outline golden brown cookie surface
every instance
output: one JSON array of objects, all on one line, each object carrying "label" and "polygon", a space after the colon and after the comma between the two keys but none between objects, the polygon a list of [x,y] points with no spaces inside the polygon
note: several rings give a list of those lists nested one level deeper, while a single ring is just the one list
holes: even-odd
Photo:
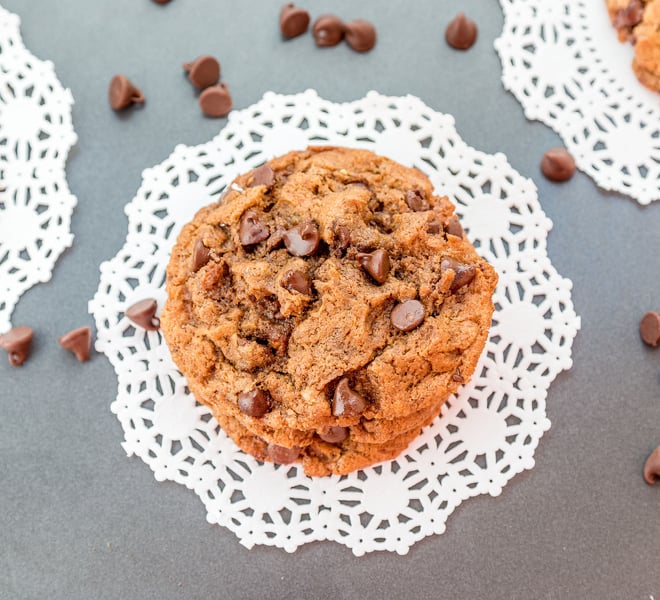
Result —
[{"label": "golden brown cookie surface", "polygon": [[300,460],[308,474],[342,473],[396,456],[438,412],[442,402],[471,376],[486,339],[493,310],[491,297],[498,277],[465,238],[448,199],[434,196],[431,183],[424,174],[366,151],[337,148],[311,148],[306,151],[289,153],[239,178],[221,201],[204,208],[184,227],[173,250],[168,270],[168,301],[161,316],[161,326],[174,359],[198,400],[209,406],[230,436],[245,450],[264,460]]}]

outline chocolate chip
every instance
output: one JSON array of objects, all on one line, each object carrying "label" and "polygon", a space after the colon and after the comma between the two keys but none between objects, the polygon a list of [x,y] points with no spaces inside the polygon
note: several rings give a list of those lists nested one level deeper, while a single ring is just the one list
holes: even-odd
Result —
[{"label": "chocolate chip", "polygon": [[340,254],[344,251],[349,247],[351,242],[350,235],[350,229],[346,226],[342,224],[336,224],[333,228],[333,249],[335,252]]},{"label": "chocolate chip", "polygon": [[425,313],[424,306],[417,300],[405,300],[394,307],[391,313],[390,318],[392,325],[396,328],[402,331],[407,332],[412,330],[419,326],[425,319]]},{"label": "chocolate chip", "polygon": [[204,89],[217,83],[220,77],[220,65],[217,59],[209,55],[204,55],[199,57],[192,62],[183,64],[183,69],[188,73],[188,77],[191,83],[197,88]]},{"label": "chocolate chip", "polygon": [[390,270],[390,263],[389,256],[386,250],[382,249],[378,249],[371,253],[358,253],[357,259],[360,264],[378,284],[383,284],[387,279],[388,274]]},{"label": "chocolate chip", "polygon": [[295,462],[300,453],[300,448],[296,447],[290,448],[271,443],[269,443],[267,447],[266,452],[272,461],[279,464],[289,464]]},{"label": "chocolate chip", "polygon": [[336,387],[332,402],[332,414],[337,417],[354,416],[360,415],[366,408],[368,404],[367,400],[361,395],[349,386],[348,379],[344,377],[339,382]]},{"label": "chocolate chip", "polygon": [[312,284],[310,276],[305,272],[297,270],[289,270],[284,275],[280,285],[289,291],[295,291],[308,296],[312,296]]},{"label": "chocolate chip", "polygon": [[292,2],[283,6],[280,13],[279,24],[282,34],[285,38],[290,39],[301,35],[306,32],[310,22],[310,15],[306,10],[296,7]]},{"label": "chocolate chip", "polygon": [[0,336],[0,348],[7,349],[9,361],[12,366],[18,366],[22,365],[29,355],[30,348],[33,338],[33,329],[26,326],[18,326],[13,328],[6,333]]},{"label": "chocolate chip", "polygon": [[445,32],[445,37],[448,44],[455,49],[464,50],[469,49],[476,41],[478,30],[475,22],[466,17],[464,13],[460,12],[448,25]]},{"label": "chocolate chip", "polygon": [[374,27],[369,21],[361,20],[355,20],[345,24],[345,37],[346,41],[352,49],[358,52],[365,52],[370,50],[375,46],[377,37],[376,31]]},{"label": "chocolate chip", "polygon": [[199,95],[199,104],[202,111],[205,115],[213,118],[224,117],[230,112],[233,106],[233,100],[225,83],[219,83],[219,84],[208,87]]},{"label": "chocolate chip", "polygon": [[298,225],[285,232],[283,237],[286,248],[291,255],[302,257],[314,254],[318,247],[320,239],[319,231],[317,225],[312,221],[308,221],[303,224]]},{"label": "chocolate chip", "polygon": [[426,226],[426,231],[430,234],[434,235],[444,231],[444,229],[442,225],[439,221],[435,220],[428,222]]},{"label": "chocolate chip", "polygon": [[645,481],[650,485],[652,485],[660,480],[660,446],[658,446],[649,456],[645,462],[643,473]]},{"label": "chocolate chip", "polygon": [[79,328],[75,329],[60,337],[58,341],[61,347],[72,352],[80,362],[84,362],[88,360],[90,356],[91,342],[91,329],[87,325]]},{"label": "chocolate chip", "polygon": [[201,239],[198,239],[193,250],[192,271],[196,272],[200,269],[207,264],[210,258],[210,252]]},{"label": "chocolate chip", "polygon": [[253,171],[252,181],[249,187],[254,187],[263,185],[270,188],[274,182],[275,178],[273,170],[271,166],[267,162]]},{"label": "chocolate chip", "polygon": [[574,159],[570,153],[563,147],[549,149],[543,156],[541,162],[541,169],[546,178],[552,181],[559,182],[563,182],[569,180],[575,172],[576,168]]},{"label": "chocolate chip", "polygon": [[442,260],[441,265],[441,273],[450,270],[454,271],[455,275],[450,287],[450,292],[455,292],[464,286],[468,284],[474,279],[476,271],[475,266],[462,263],[452,258],[447,258]]},{"label": "chocolate chip", "polygon": [[269,237],[270,233],[267,225],[261,221],[259,214],[254,209],[248,209],[241,217],[239,229],[239,238],[242,245],[247,246],[255,244],[265,240]]},{"label": "chocolate chip", "polygon": [[456,215],[452,215],[445,223],[444,228],[445,233],[461,238],[464,236],[464,231]]},{"label": "chocolate chip", "polygon": [[640,334],[643,341],[650,346],[656,347],[660,342],[660,313],[653,311],[645,313],[640,322]]},{"label": "chocolate chip", "polygon": [[165,4],[169,3],[170,0],[152,0],[156,3],[161,4]]},{"label": "chocolate chip", "polygon": [[317,46],[322,47],[329,47],[334,46],[340,43],[344,37],[345,29],[343,21],[334,15],[323,15],[316,19],[312,30]]},{"label": "chocolate chip", "polygon": [[429,209],[429,205],[424,193],[420,190],[413,190],[411,191],[407,191],[405,198],[406,203],[410,209],[416,212],[428,210]]},{"label": "chocolate chip", "polygon": [[644,13],[644,6],[641,0],[631,0],[627,7],[618,10],[614,19],[614,27],[618,29],[631,28],[637,25],[642,21]]},{"label": "chocolate chip", "polygon": [[140,104],[145,102],[145,98],[141,91],[136,87],[123,75],[118,74],[113,77],[109,85],[108,96],[111,107],[116,111],[122,110],[133,104]]},{"label": "chocolate chip", "polygon": [[238,394],[238,407],[240,411],[249,416],[257,418],[261,418],[271,410],[272,404],[271,398],[268,392],[259,389],[255,389],[247,392],[242,392]]},{"label": "chocolate chip", "polygon": [[125,314],[127,318],[137,325],[149,331],[154,331],[159,329],[160,321],[155,315],[157,308],[157,300],[150,298],[138,302],[126,309]]},{"label": "chocolate chip", "polygon": [[331,444],[343,442],[349,435],[349,431],[347,427],[330,426],[322,433],[318,434],[321,439],[326,442]]},{"label": "chocolate chip", "polygon": [[462,384],[465,382],[463,377],[460,372],[460,369],[457,368],[452,376],[452,380],[458,383]]}]

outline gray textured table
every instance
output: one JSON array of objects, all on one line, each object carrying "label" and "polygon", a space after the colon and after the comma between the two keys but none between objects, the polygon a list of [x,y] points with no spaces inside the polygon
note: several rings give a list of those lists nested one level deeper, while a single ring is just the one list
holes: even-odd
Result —
[{"label": "gray textured table", "polygon": [[[642,208],[629,199],[602,192],[582,173],[565,185],[548,184],[537,171],[542,151],[561,142],[549,128],[525,120],[521,108],[500,84],[500,64],[492,45],[503,24],[498,2],[465,0],[459,4],[481,25],[478,44],[467,53],[452,52],[443,41],[444,25],[459,7],[448,0],[335,2],[325,4],[302,2],[316,14],[327,12],[373,20],[381,37],[375,51],[359,56],[346,47],[317,51],[311,38],[282,44],[276,24],[279,3],[265,1],[174,0],[164,7],[147,0],[2,0],[3,5],[21,16],[24,42],[35,55],[53,60],[59,78],[75,95],[74,124],[80,139],[68,162],[68,181],[79,202],[72,221],[75,243],[59,260],[51,282],[33,288],[20,300],[12,322],[32,325],[38,333],[31,359],[19,370],[0,359],[0,599],[177,598],[573,598],[660,599],[660,487],[647,486],[640,475],[644,458],[660,440],[660,353],[642,346],[636,328],[644,311],[660,307],[660,205]],[[121,427],[109,410],[117,386],[109,361],[96,353],[88,364],[79,365],[55,343],[59,334],[90,321],[86,303],[96,290],[99,264],[120,249],[127,229],[123,208],[138,187],[142,169],[162,161],[177,143],[196,144],[210,139],[225,123],[201,117],[179,64],[204,52],[220,57],[237,109],[253,104],[268,90],[290,93],[313,87],[326,99],[341,101],[360,98],[371,88],[390,95],[415,94],[435,109],[454,114],[459,132],[468,143],[487,152],[503,151],[517,170],[536,181],[544,210],[554,222],[548,251],[559,273],[574,280],[574,302],[583,325],[574,345],[574,368],[557,379],[550,389],[547,408],[553,425],[536,451],[536,468],[515,478],[498,498],[482,497],[465,502],[449,519],[446,533],[420,541],[404,556],[376,552],[356,559],[348,549],[333,543],[308,544],[293,554],[262,546],[246,551],[230,531],[206,523],[204,508],[195,494],[173,483],[157,483],[141,460],[123,455]],[[107,108],[107,82],[116,71],[131,75],[149,98],[145,109],[120,118]]]}]

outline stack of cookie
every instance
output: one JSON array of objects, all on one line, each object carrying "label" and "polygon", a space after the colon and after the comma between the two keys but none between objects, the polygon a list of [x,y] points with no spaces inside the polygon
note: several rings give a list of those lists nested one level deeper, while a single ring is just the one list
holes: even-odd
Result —
[{"label": "stack of cookie", "polygon": [[161,326],[174,359],[197,399],[210,407],[223,429],[242,449],[259,459],[282,463],[300,462],[308,475],[342,474],[397,456],[439,412],[441,405],[473,372],[488,335],[493,309],[492,296],[498,276],[466,239],[449,199],[434,195],[431,183],[424,174],[367,151],[338,148],[314,148],[290,153],[237,178],[221,200],[200,210],[191,223],[184,227],[173,250],[167,273],[168,300],[161,316]]}]

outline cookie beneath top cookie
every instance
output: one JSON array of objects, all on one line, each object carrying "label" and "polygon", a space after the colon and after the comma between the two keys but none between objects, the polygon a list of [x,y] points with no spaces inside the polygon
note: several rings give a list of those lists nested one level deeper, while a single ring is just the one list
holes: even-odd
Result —
[{"label": "cookie beneath top cookie", "polygon": [[493,311],[492,296],[498,277],[467,240],[448,198],[434,195],[430,180],[420,172],[364,150],[323,147],[287,154],[237,178],[221,200],[202,209],[180,233],[167,270],[168,299],[161,316],[161,327],[174,359],[197,399],[210,407],[223,429],[240,447],[260,460],[288,463],[299,461],[308,475],[342,474],[397,456],[438,413],[443,402],[471,377],[487,338]]},{"label": "cookie beneath top cookie", "polygon": [[660,91],[660,0],[606,0],[611,21],[617,30],[620,41],[631,41],[635,47],[635,52],[632,67],[637,77],[643,85],[655,91]]}]

